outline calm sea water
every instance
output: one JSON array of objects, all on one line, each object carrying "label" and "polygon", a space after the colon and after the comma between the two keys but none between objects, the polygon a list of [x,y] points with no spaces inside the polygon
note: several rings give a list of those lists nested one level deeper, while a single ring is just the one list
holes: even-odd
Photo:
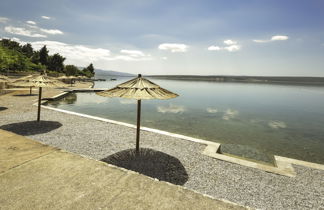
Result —
[{"label": "calm sea water", "polygon": [[[167,100],[142,100],[142,125],[144,126],[204,139],[225,144],[245,145],[267,154],[284,156],[319,163],[324,163],[324,87],[318,87],[259,84],[224,83],[183,81],[161,80],[151,79],[152,81],[169,90],[179,94],[178,98]],[[61,109],[73,111],[129,123],[136,124],[136,100],[116,98],[107,98],[99,96],[94,93],[75,93],[59,101],[52,102],[49,106],[57,107]],[[117,81],[96,82],[95,87],[110,88],[131,78],[118,78]]]}]

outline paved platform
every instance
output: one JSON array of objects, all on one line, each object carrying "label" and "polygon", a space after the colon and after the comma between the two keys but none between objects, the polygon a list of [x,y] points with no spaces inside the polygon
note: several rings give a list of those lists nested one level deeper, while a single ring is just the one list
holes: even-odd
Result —
[{"label": "paved platform", "polygon": [[214,199],[176,185],[158,181],[143,175],[137,173],[112,166],[105,163],[63,151],[59,149],[42,144],[22,136],[2,130],[0,132],[0,209],[246,209],[246,208],[226,201]]}]

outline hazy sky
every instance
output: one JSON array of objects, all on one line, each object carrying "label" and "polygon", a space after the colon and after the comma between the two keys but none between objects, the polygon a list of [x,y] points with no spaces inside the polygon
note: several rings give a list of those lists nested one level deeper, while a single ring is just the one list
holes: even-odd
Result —
[{"label": "hazy sky", "polygon": [[50,1],[46,0],[0,0],[0,36],[13,39],[23,43],[30,42],[37,49],[44,45],[50,50],[50,54],[58,52],[67,58],[65,63],[80,66],[85,66],[92,62],[96,68],[134,73],[153,74],[192,74],[215,75],[276,75],[299,76],[324,76],[324,0],[198,0],[194,1],[188,0],[90,0],[67,1],[61,0]]}]

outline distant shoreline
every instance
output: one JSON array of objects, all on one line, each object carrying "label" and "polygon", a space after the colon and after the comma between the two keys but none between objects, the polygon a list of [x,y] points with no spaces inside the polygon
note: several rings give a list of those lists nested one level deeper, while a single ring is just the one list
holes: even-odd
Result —
[{"label": "distant shoreline", "polygon": [[207,76],[185,75],[147,75],[147,77],[158,79],[178,80],[189,81],[196,81],[219,82],[227,82],[250,83],[255,83],[272,84],[276,84],[299,85],[305,85],[324,86],[324,77],[293,77],[261,76]]}]

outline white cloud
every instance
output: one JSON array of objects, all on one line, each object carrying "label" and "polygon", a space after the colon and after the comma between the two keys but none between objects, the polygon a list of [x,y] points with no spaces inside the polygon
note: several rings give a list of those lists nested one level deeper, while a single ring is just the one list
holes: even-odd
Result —
[{"label": "white cloud", "polygon": [[226,46],[222,47],[213,45],[208,47],[207,49],[210,51],[219,51],[224,50],[229,52],[233,52],[238,51],[241,49],[241,46],[237,44],[237,41],[229,40],[224,40],[224,44],[228,46]]},{"label": "white cloud", "polygon": [[150,55],[141,57],[135,57],[127,55],[117,55],[115,56],[114,56],[106,58],[106,60],[111,61],[115,61],[119,60],[126,61],[143,61],[152,60],[152,57]]},{"label": "white cloud", "polygon": [[76,64],[81,66],[83,65],[87,65],[91,62],[97,61],[99,60],[108,59],[110,55],[110,50],[99,48],[93,48],[81,45],[73,45],[55,41],[37,41],[35,42],[31,42],[32,45],[36,50],[41,48],[45,45],[46,45],[48,50],[49,50],[50,54],[58,53],[67,58],[67,63],[72,64]]},{"label": "white cloud", "polygon": [[181,113],[185,111],[185,107],[183,106],[175,105],[171,104],[168,106],[159,106],[157,107],[157,111],[161,113]]},{"label": "white cloud", "polygon": [[120,53],[126,54],[132,57],[142,57],[146,56],[142,51],[134,50],[120,50]]},{"label": "white cloud", "polygon": [[224,44],[229,45],[236,45],[237,43],[237,41],[230,40],[226,40],[225,39]]},{"label": "white cloud", "polygon": [[113,61],[116,60],[131,61],[136,61],[140,60],[131,56],[125,55],[116,55],[118,56],[109,57],[105,60]]},{"label": "white cloud", "polygon": [[5,29],[6,32],[19,35],[31,37],[37,37],[39,38],[43,37],[43,38],[48,36],[46,34],[56,35],[61,34],[63,34],[63,32],[57,29],[46,29],[38,27],[36,22],[29,20],[27,21],[26,22],[25,27],[6,26]]},{"label": "white cloud", "polygon": [[239,45],[229,45],[231,46],[224,47],[224,49],[230,52],[234,52],[240,50],[241,48],[241,46]]},{"label": "white cloud", "polygon": [[1,37],[0,40],[5,39],[7,39],[15,41],[20,43],[21,44],[25,44],[25,42],[21,41],[19,38],[15,37]]},{"label": "white cloud", "polygon": [[110,50],[101,48],[94,48],[82,45],[75,45],[54,41],[37,41],[35,42],[31,42],[32,46],[37,50],[41,48],[46,44],[48,51],[49,49],[50,54],[58,53],[67,58],[66,63],[71,64],[77,64],[81,66],[87,65],[91,62],[102,61],[116,61],[120,60],[125,61],[144,61],[153,59],[150,55],[146,55],[139,57],[127,55],[112,55]]},{"label": "white cloud", "polygon": [[158,46],[158,49],[163,50],[167,50],[173,52],[186,52],[188,48],[188,46],[184,44],[174,43],[163,43]]},{"label": "white cloud", "polygon": [[266,43],[274,41],[281,41],[288,40],[289,38],[288,36],[282,35],[274,35],[276,36],[272,36],[271,39],[263,40],[253,40],[254,42],[259,43]]},{"label": "white cloud", "polygon": [[0,23],[5,23],[9,21],[9,19],[5,17],[0,17]]},{"label": "white cloud", "polygon": [[28,24],[35,25],[36,25],[36,22],[29,20],[25,22]]},{"label": "white cloud", "polygon": [[108,56],[106,60],[112,61],[116,60],[131,61],[136,61],[137,59],[133,57],[125,55],[116,55],[118,56],[109,57]]},{"label": "white cloud", "polygon": [[121,53],[126,55],[117,55],[109,58],[107,59],[112,61],[115,60],[132,61],[140,61],[151,60],[152,58],[150,54],[146,54],[141,51],[137,50],[128,50],[122,49],[124,50],[120,50],[120,54]]},{"label": "white cloud", "polygon": [[48,16],[41,16],[41,18],[46,19],[52,19]]},{"label": "white cloud", "polygon": [[34,25],[29,25],[28,23],[27,27],[38,30],[40,28],[38,26]]},{"label": "white cloud", "polygon": [[254,42],[259,43],[264,43],[272,41],[270,40],[253,40]]},{"label": "white cloud", "polygon": [[41,31],[48,34],[54,35],[59,34],[63,34],[63,32],[59,30],[55,29],[46,29],[40,28],[40,32]]},{"label": "white cloud", "polygon": [[161,57],[161,59],[165,60],[169,59],[166,57]]},{"label": "white cloud", "polygon": [[208,50],[211,51],[218,51],[223,49],[221,47],[212,45],[213,46],[208,47]]},{"label": "white cloud", "polygon": [[21,40],[19,38],[13,37],[10,39],[17,42],[21,42]]},{"label": "white cloud", "polygon": [[272,36],[271,40],[273,41],[277,41],[280,40],[278,41],[287,40],[290,38],[288,36],[276,35],[277,36]]},{"label": "white cloud", "polygon": [[18,42],[23,45],[27,43],[22,41],[18,38],[16,37],[1,37],[0,40],[5,39],[7,39]]},{"label": "white cloud", "polygon": [[7,33],[9,33],[23,36],[34,37],[43,38],[41,37],[46,37],[46,35],[39,34],[29,30],[25,28],[15,27],[11,26],[7,26],[4,28]]}]

